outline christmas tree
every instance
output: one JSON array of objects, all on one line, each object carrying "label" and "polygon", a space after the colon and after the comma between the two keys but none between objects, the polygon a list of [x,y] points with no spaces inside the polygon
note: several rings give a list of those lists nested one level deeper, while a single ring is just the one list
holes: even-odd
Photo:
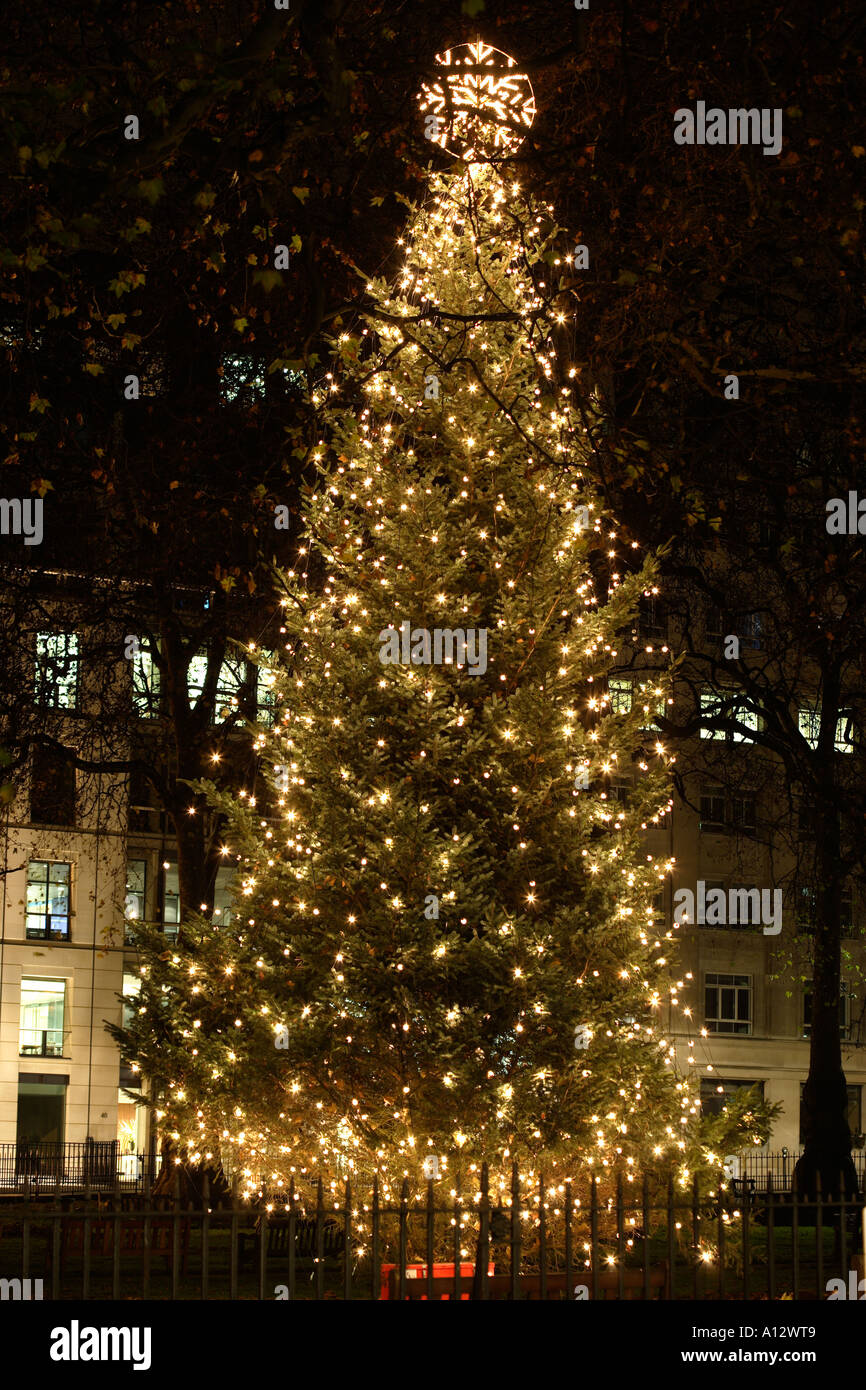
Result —
[{"label": "christmas tree", "polygon": [[622,537],[593,488],[587,417],[574,406],[565,320],[574,307],[562,286],[572,256],[549,207],[538,208],[501,165],[465,144],[456,168],[431,173],[428,200],[412,214],[396,279],[371,281],[365,328],[336,342],[334,368],[315,395],[321,421],[297,570],[280,575],[285,650],[273,661],[274,722],[255,731],[264,785],[212,800],[226,817],[225,856],[238,864],[238,911],[228,928],[191,920],[174,948],[142,930],[142,992],[123,1046],[160,1095],[162,1126],[194,1156],[231,1155],[234,1167],[285,1182],[298,1171],[452,1176],[481,1161],[602,1171],[655,1158],[695,1161],[697,1105],[659,1025],[661,1006],[677,1000],[670,937],[653,905],[670,865],[648,857],[640,833],[668,809],[668,755],[651,726],[668,690],[658,670],[615,678],[640,597],[655,584],[655,565]]}]

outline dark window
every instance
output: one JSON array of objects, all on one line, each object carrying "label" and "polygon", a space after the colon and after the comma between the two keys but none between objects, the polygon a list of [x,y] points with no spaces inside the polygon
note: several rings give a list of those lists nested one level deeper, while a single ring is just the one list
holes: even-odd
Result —
[{"label": "dark window", "polygon": [[64,1139],[64,1126],[67,1082],[66,1078],[48,1082],[38,1081],[27,1075],[21,1075],[18,1082],[17,1141],[20,1155],[23,1146],[35,1143],[62,1143]]},{"label": "dark window", "polygon": [[[802,934],[814,934],[817,924],[817,891],[813,886],[800,884],[795,890],[796,911],[795,916],[797,931]],[[840,925],[842,935],[848,937],[855,935],[857,931],[854,909],[853,891],[849,883],[842,887],[840,906]]]},{"label": "dark window", "polygon": [[650,594],[642,597],[640,601],[638,620],[638,631],[641,638],[650,642],[663,642],[667,635],[667,618],[663,600],[657,595]]},{"label": "dark window", "polygon": [[37,746],[33,751],[31,763],[30,794],[30,819],[32,823],[69,826],[75,826],[76,804],[76,772],[71,762],[56,750]]},{"label": "dark window", "polygon": [[[847,1097],[847,1116],[849,1128],[853,1135],[862,1133],[862,1106],[861,1099],[862,1087],[857,1085],[850,1085],[846,1087]],[[800,1125],[799,1142],[802,1146],[805,1142],[803,1120],[804,1122],[803,1095],[805,1083],[801,1083],[800,1090]]]},{"label": "dark window", "polygon": [[738,622],[738,632],[742,640],[742,645],[748,649],[757,650],[762,649],[763,629],[763,620],[761,614],[754,612],[749,612],[742,615]]},{"label": "dark window", "polygon": [[757,1089],[757,1099],[763,1099],[764,1085],[763,1080],[737,1080],[717,1078],[702,1078],[700,1084],[701,1109],[704,1115],[717,1116],[722,1113],[727,1101],[735,1096],[738,1091]]},{"label": "dark window", "polygon": [[724,791],[721,787],[706,787],[701,793],[700,802],[700,830],[705,831],[717,832],[724,830],[726,822],[726,808]]},{"label": "dark window", "polygon": [[[846,982],[842,982],[839,1003],[839,1022],[840,1038],[845,1040],[849,1037],[850,1023],[850,1004],[849,987]],[[803,1024],[802,1035],[805,1039],[811,1036],[812,1010],[813,993],[812,988],[812,981],[807,981],[804,986],[803,1003]]]},{"label": "dark window", "polygon": [[751,1030],[751,978],[746,975],[708,973],[705,978],[705,1023],[709,1032],[717,1033],[748,1034]]},{"label": "dark window", "polygon": [[727,627],[724,614],[720,607],[712,606],[707,610],[705,632],[707,638],[714,639],[719,639],[724,635],[726,635]]},{"label": "dark window", "polygon": [[734,826],[739,829],[746,831],[755,829],[756,819],[755,797],[751,794],[743,793],[731,797],[731,819]]}]

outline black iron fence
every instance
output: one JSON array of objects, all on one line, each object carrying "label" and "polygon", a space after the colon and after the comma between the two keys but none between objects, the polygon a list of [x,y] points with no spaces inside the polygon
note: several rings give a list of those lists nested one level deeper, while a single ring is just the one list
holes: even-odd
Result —
[{"label": "black iron fence", "polygon": [[491,1192],[486,1168],[482,1168],[476,1189],[451,1198],[450,1186],[432,1181],[413,1195],[406,1180],[398,1192],[374,1180],[370,1189],[293,1182],[278,1200],[254,1203],[239,1199],[237,1179],[218,1205],[203,1174],[196,1199],[182,1200],[181,1170],[175,1169],[173,1193],[156,1197],[146,1172],[142,1193],[124,1192],[119,1182],[110,1194],[48,1202],[27,1194],[0,1205],[0,1297],[28,1296],[55,1299],[299,1299],[646,1300],[865,1298],[863,1206],[859,1200],[818,1190],[808,1200],[776,1188],[770,1173],[766,1192],[747,1202],[726,1182],[707,1192],[695,1181],[629,1176],[550,1186],[540,1178],[530,1191],[514,1170],[510,1185]]},{"label": "black iron fence", "polygon": [[112,1191],[118,1183],[126,1191],[144,1191],[146,1178],[153,1184],[160,1169],[161,1156],[155,1153],[143,1154],[122,1153],[119,1142],[86,1140],[78,1143],[39,1141],[0,1144],[0,1194],[12,1192],[28,1192],[33,1195],[58,1192],[77,1193]]},{"label": "black iron fence", "polygon": [[[800,1149],[769,1151],[754,1149],[735,1156],[733,1164],[729,1164],[729,1173],[734,1179],[749,1183],[753,1190],[766,1191],[771,1176],[776,1189],[788,1187],[792,1184],[795,1166],[802,1153]],[[861,1149],[851,1152],[861,1191],[866,1185],[866,1153]]]}]

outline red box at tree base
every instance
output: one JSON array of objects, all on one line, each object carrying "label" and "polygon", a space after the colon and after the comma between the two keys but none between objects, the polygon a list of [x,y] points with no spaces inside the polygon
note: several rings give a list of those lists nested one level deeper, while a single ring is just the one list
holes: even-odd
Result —
[{"label": "red box at tree base", "polygon": [[[383,1264],[380,1271],[381,1281],[380,1300],[389,1300],[389,1275],[399,1267],[395,1264]],[[406,1279],[425,1279],[427,1275],[427,1264],[407,1264],[406,1269]],[[454,1277],[454,1263],[434,1263],[432,1267],[434,1278]],[[472,1262],[460,1263],[460,1277],[473,1278],[475,1266]],[[489,1262],[488,1267],[488,1274],[492,1276],[495,1272],[494,1262]],[[462,1293],[459,1298],[463,1301],[468,1301],[469,1293]],[[443,1292],[440,1299],[447,1299],[453,1295]]]}]

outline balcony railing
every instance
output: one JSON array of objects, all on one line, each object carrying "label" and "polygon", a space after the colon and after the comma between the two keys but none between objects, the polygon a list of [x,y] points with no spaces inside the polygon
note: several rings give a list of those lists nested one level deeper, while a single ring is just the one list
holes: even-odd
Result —
[{"label": "balcony railing", "polygon": [[66,1035],[62,1029],[29,1029],[21,1028],[19,1034],[19,1055],[23,1057],[37,1056],[46,1057],[62,1057],[64,1052],[64,1039]]},{"label": "balcony railing", "polygon": [[27,1191],[36,1195],[40,1190],[55,1192],[111,1191],[118,1188],[125,1192],[144,1191],[146,1177],[154,1182],[163,1162],[160,1154],[122,1153],[119,1141],[89,1141],[80,1142],[24,1141],[0,1144],[0,1191]]}]

